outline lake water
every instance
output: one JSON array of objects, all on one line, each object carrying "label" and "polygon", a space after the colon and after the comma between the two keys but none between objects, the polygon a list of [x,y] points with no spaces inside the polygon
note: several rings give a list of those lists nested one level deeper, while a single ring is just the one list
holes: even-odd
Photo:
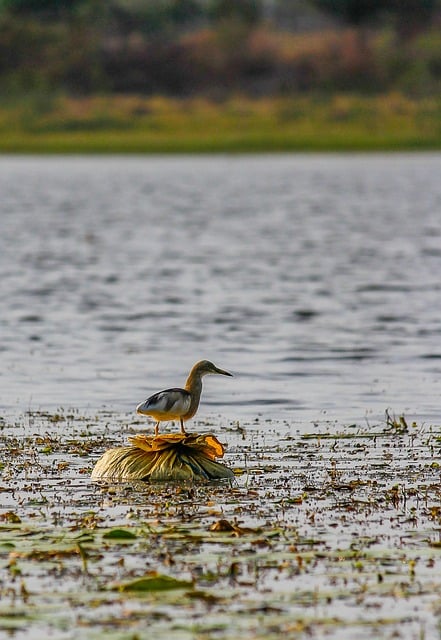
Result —
[{"label": "lake water", "polygon": [[84,410],[105,407],[130,413],[141,400],[161,388],[183,384],[190,366],[205,357],[235,374],[235,378],[206,377],[199,418],[221,415],[230,420],[279,419],[303,424],[323,418],[345,422],[383,417],[385,409],[427,422],[439,422],[441,385],[441,154],[417,155],[312,155],[184,157],[1,157],[0,162],[0,259],[1,283],[0,346],[0,410],[5,413],[70,407]]}]

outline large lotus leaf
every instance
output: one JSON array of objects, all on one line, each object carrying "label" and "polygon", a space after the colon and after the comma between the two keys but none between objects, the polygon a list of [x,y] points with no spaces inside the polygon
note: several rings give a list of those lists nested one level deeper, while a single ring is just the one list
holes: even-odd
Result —
[{"label": "large lotus leaf", "polygon": [[234,474],[229,468],[214,459],[223,455],[225,449],[213,434],[171,434],[154,437],[139,435],[130,438],[132,446],[122,447],[108,450],[97,462],[92,473],[92,479],[109,478],[116,480],[186,480],[198,478],[211,479],[231,478]]}]

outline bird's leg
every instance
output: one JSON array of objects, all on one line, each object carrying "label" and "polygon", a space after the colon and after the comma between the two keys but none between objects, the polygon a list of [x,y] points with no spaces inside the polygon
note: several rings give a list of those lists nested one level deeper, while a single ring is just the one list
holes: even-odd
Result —
[{"label": "bird's leg", "polygon": [[184,424],[182,418],[180,420],[181,432],[182,434],[187,435],[187,432],[185,431]]},{"label": "bird's leg", "polygon": [[160,421],[156,422],[155,427],[155,436],[156,438],[159,434],[159,426],[160,422],[158,422]]}]

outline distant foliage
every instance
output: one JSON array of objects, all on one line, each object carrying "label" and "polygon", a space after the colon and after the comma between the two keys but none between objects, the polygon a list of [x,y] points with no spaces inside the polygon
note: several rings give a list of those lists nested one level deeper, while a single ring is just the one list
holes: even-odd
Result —
[{"label": "distant foliage", "polygon": [[[73,94],[116,93],[162,94],[181,97],[201,94],[221,100],[233,92],[252,96],[293,94],[303,92],[357,91],[373,93],[393,89],[416,95],[427,95],[441,92],[441,39],[439,35],[441,20],[440,0],[310,0],[310,5],[315,7],[309,27],[301,31],[294,26],[291,32],[277,21],[278,10],[283,4],[284,16],[298,4],[289,0],[97,0],[0,0],[0,97],[37,90],[41,92],[65,92]],[[318,13],[323,17],[326,13],[334,19],[323,18],[320,29],[310,27]],[[309,4],[304,0],[302,6],[305,11]]]},{"label": "distant foliage", "polygon": [[88,0],[3,0],[1,6],[11,11],[18,13],[33,13],[60,15],[68,11],[74,11]]},{"label": "distant foliage", "polygon": [[391,0],[314,0],[314,3],[320,8],[331,13],[345,21],[355,24],[359,24],[375,15],[381,10],[388,8],[391,4]]},{"label": "distant foliage", "polygon": [[402,36],[410,35],[425,27],[432,19],[436,10],[441,8],[439,0],[312,0],[313,4],[325,11],[330,13],[346,22],[357,25],[361,25],[376,18],[387,16],[392,16],[397,25],[398,31]]},{"label": "distant foliage", "polygon": [[189,25],[194,21],[202,17],[203,15],[203,11],[201,5],[195,0],[174,0],[170,5],[170,17],[173,22],[179,25]]},{"label": "distant foliage", "polygon": [[211,16],[216,20],[237,20],[249,24],[254,24],[261,20],[263,13],[262,8],[262,4],[260,0],[212,0],[210,12]]}]

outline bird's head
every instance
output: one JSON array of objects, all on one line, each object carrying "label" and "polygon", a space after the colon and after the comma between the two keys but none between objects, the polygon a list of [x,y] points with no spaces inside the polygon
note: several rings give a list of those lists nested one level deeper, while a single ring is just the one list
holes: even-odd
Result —
[{"label": "bird's head", "polygon": [[201,360],[194,365],[191,373],[196,374],[203,376],[209,374],[217,374],[221,375],[232,376],[233,374],[221,369],[216,366],[211,362],[207,360]]}]

